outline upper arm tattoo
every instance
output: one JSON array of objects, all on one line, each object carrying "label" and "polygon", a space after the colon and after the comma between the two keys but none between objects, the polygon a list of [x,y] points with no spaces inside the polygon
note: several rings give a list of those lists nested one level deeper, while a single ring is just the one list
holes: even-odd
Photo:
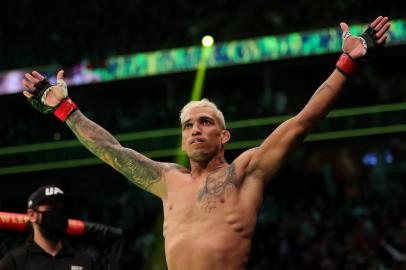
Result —
[{"label": "upper arm tattoo", "polygon": [[148,190],[151,185],[160,181],[162,177],[162,166],[160,166],[160,163],[153,161],[130,149],[125,148],[121,148],[116,150],[115,152],[110,154],[114,157],[114,162],[113,167],[120,172],[125,176],[133,183],[141,188]]},{"label": "upper arm tattoo", "polygon": [[159,163],[151,160],[133,150],[121,146],[117,140],[107,131],[92,121],[88,119],[81,113],[77,111],[68,118],[67,124],[72,130],[83,145],[98,157],[127,177],[131,182],[144,189],[148,189],[151,185],[160,181],[162,176],[163,166]]}]

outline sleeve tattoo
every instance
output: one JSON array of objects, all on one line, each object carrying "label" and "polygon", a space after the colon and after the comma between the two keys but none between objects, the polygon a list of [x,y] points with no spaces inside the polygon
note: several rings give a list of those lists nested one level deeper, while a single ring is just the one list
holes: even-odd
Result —
[{"label": "sleeve tattoo", "polygon": [[92,121],[87,119],[81,112],[77,111],[68,118],[67,123],[79,140],[86,148],[102,160],[124,175],[131,182],[143,189],[148,190],[151,185],[158,182],[162,179],[162,175],[165,169],[160,163],[153,161],[137,152],[131,149],[123,147],[110,133]]}]

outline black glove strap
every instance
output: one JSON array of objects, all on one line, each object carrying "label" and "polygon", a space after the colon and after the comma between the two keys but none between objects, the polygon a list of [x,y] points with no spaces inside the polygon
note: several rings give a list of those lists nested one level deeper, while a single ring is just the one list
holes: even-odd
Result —
[{"label": "black glove strap", "polygon": [[361,62],[368,63],[373,62],[382,54],[384,46],[383,45],[385,44],[379,44],[377,43],[378,39],[376,36],[376,32],[370,25],[361,36],[365,41],[367,46],[367,51],[365,55],[357,60]]},{"label": "black glove strap", "polygon": [[43,103],[41,99],[45,92],[48,88],[54,86],[45,78],[39,82],[34,85],[35,89],[32,93],[34,95],[28,99],[27,100],[35,109],[42,113],[53,113],[55,110],[55,108],[48,106],[44,104]]},{"label": "black glove strap", "polygon": [[40,101],[44,93],[48,88],[53,86],[49,81],[49,80],[45,78],[34,85],[35,89],[32,93],[37,100]]}]

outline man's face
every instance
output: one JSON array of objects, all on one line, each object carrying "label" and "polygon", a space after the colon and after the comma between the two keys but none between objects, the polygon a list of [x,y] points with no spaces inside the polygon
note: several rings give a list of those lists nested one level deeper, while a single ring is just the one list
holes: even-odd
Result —
[{"label": "man's face", "polygon": [[230,136],[229,132],[221,127],[221,125],[213,110],[208,107],[197,107],[190,110],[185,116],[185,120],[182,124],[182,148],[191,160],[201,161],[210,159],[220,151],[225,143],[229,140]]},{"label": "man's face", "polygon": [[56,202],[50,202],[52,203],[43,204],[38,206],[34,209],[29,209],[27,212],[29,216],[32,223],[41,223],[42,219],[42,212],[45,212],[50,210],[54,210],[56,209],[61,211],[63,210],[63,206],[62,203]]},{"label": "man's face", "polygon": [[28,212],[29,217],[34,230],[34,237],[42,237],[50,242],[56,243],[60,241],[64,236],[68,226],[68,218],[64,210],[63,205],[59,202],[48,202],[38,206],[34,209],[29,209]]}]

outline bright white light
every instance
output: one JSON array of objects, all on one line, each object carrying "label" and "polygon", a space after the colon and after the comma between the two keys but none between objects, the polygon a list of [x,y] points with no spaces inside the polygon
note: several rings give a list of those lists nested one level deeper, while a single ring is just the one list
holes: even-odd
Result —
[{"label": "bright white light", "polygon": [[203,37],[202,40],[202,45],[205,47],[211,47],[213,45],[214,41],[213,37],[209,35],[207,35]]}]

